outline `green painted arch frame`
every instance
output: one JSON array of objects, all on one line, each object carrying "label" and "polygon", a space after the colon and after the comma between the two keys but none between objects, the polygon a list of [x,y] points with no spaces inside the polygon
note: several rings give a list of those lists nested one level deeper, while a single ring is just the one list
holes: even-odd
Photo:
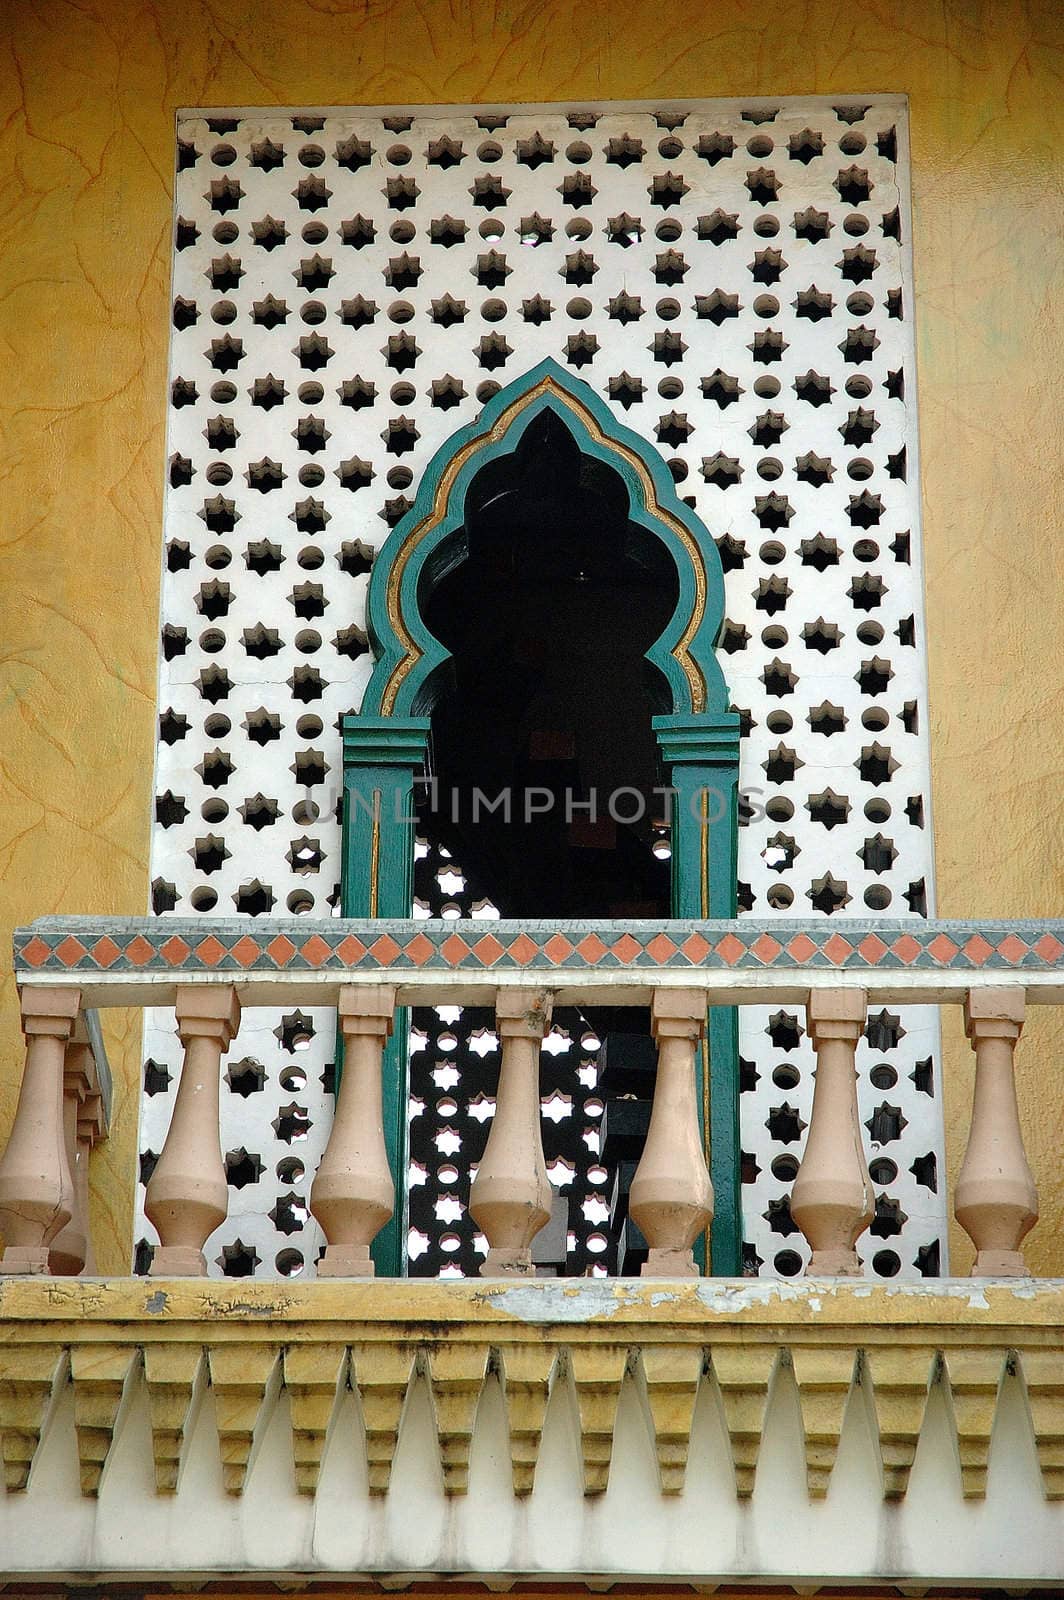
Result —
[{"label": "green painted arch frame", "polygon": [[569,431],[581,452],[605,463],[621,477],[629,497],[629,518],[661,541],[673,559],[679,582],[678,602],[670,622],[646,654],[667,683],[673,716],[726,712],[730,695],[714,651],[724,615],[724,576],[715,543],[699,517],[678,497],[670,471],[656,448],[620,422],[589,386],[548,358],[493,396],[477,419],[447,439],[426,468],[414,504],[393,531],[374,561],[368,595],[368,624],[376,661],[362,704],[362,716],[417,717],[430,712],[440,691],[441,671],[450,655],[423,622],[418,596],[426,574],[436,583],[462,561],[465,553],[458,535],[464,523],[466,496],[474,477],[486,463],[515,451],[529,425],[546,410],[552,411]]},{"label": "green painted arch frame", "polygon": [[[655,446],[621,423],[591,388],[548,358],[498,392],[475,420],[449,437],[427,466],[414,503],[383,545],[371,569],[367,622],[375,660],[360,711],[343,717],[343,849],[341,910],[348,917],[407,917],[413,890],[413,787],[425,755],[433,706],[446,685],[447,650],[427,627],[420,612],[424,581],[438,582],[466,558],[461,534],[469,485],[484,464],[513,453],[534,419],[550,409],[567,428],[581,452],[603,462],[621,477],[629,497],[628,517],[664,544],[676,567],[679,593],[674,615],[646,655],[665,683],[671,708],[652,718],[664,771],[673,792],[672,915],[677,918],[729,918],[736,914],[736,881],[739,723],[715,650],[724,615],[724,576],[715,542],[696,514],[680,500],[667,465]],[[697,1252],[720,1276],[742,1272],[737,1028],[735,1008],[710,1009],[699,1069],[702,1123],[709,1140],[716,1209],[710,1239]],[[385,1057],[384,1108],[386,1140],[393,1173],[405,1175],[407,1075],[404,1020],[400,1018]],[[406,1185],[400,1178],[397,1210],[372,1247],[378,1270],[394,1276],[404,1271]]]}]

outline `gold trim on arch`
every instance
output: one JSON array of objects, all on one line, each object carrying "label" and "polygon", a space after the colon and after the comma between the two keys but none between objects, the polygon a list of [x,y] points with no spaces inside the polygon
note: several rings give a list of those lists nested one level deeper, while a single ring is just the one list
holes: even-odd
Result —
[{"label": "gold trim on arch", "polygon": [[653,481],[645,465],[636,452],[605,435],[594,416],[549,375],[514,400],[500,414],[491,429],[469,440],[448,462],[436,489],[431,510],[411,531],[398,554],[388,576],[385,605],[391,626],[405,653],[392,671],[381,697],[381,714],[392,716],[400,688],[423,654],[403,620],[400,598],[403,577],[409,560],[424,538],[443,521],[456,478],[471,458],[502,437],[522,411],[546,392],[576,414],[595,444],[623,458],[640,481],[646,511],[673,531],[689,555],[695,580],[695,603],[679,640],[671,653],[685,675],[690,689],[692,710],[697,713],[706,709],[706,686],[701,672],[690,654],[690,645],[704,617],[707,594],[707,578],[699,547],[684,524],[659,504]]}]

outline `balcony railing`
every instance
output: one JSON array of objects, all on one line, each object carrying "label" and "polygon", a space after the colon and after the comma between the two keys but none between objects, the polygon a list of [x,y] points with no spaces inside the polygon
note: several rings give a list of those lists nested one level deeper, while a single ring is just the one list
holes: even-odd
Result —
[{"label": "balcony railing", "polygon": [[[28,985],[21,995],[22,1029],[27,1042],[27,1056],[15,1124],[0,1166],[0,1235],[8,1245],[0,1259],[0,1273],[49,1272],[60,1277],[96,1272],[89,1218],[89,1155],[96,1144],[108,1136],[114,1088],[96,1010],[79,1002],[73,1008],[57,994]],[[53,1190],[57,1173],[61,1188]]]},{"label": "balcony railing", "polygon": [[809,1132],[792,1194],[791,1215],[811,1247],[808,1276],[859,1276],[857,1241],[873,1217],[873,1194],[857,1111],[854,1054],[871,1002],[960,1004],[977,1063],[970,1135],[954,1196],[955,1214],[975,1244],[975,1276],[1024,1276],[1023,1239],[1038,1218],[1037,1190],[1023,1148],[1012,1060],[1027,1004],[1064,1002],[1064,927],[1042,923],[871,922],[861,920],[544,924],[381,921],[277,922],[48,918],[16,933],[15,957],[27,1056],[15,1122],[0,1167],[0,1274],[91,1274],[86,1218],[87,1155],[108,1093],[102,1054],[87,1043],[94,1008],[174,1005],[185,1056],[168,1135],[146,1190],[146,1213],[160,1234],[151,1275],[176,1278],[204,1275],[204,1242],[226,1217],[228,1191],[219,1138],[219,1067],[245,1008],[281,1003],[336,1005],[345,1046],[345,1066],[330,1137],[311,1190],[310,1205],[327,1238],[319,1277],[372,1277],[371,1244],[396,1204],[382,1121],[381,1057],[398,1007],[415,1004],[493,1004],[502,1051],[495,1116],[470,1192],[470,1211],[489,1242],[483,1277],[531,1276],[531,1242],[550,1217],[551,1195],[540,1134],[539,1048],[554,1005],[649,1006],[659,1055],[650,1127],[632,1186],[630,1208],[650,1247],[643,1276],[676,1279],[699,1274],[692,1247],[713,1216],[713,1195],[699,1123],[695,1062],[710,1005],[803,1004],[818,1066]]},{"label": "balcony railing", "polygon": [[[811,923],[532,924],[48,919],[16,934],[16,962],[27,1047],[21,1094],[0,1177],[0,1459],[0,1542],[7,1574],[48,1582],[67,1574],[146,1581],[319,1576],[405,1587],[414,1576],[512,1583],[784,1584],[811,1593],[823,1584],[1059,1588],[1064,1525],[1064,1282],[1026,1280],[1021,1247],[1039,1206],[1021,1140],[1012,1062],[1027,1005],[1064,1002],[1064,930],[1041,924],[876,923],[838,918]],[[346,1064],[310,1203],[327,1237],[317,1282],[204,1279],[203,1243],[227,1211],[218,1114],[220,1062],[243,1010],[276,1004],[338,1007]],[[908,1003],[961,1005],[976,1059],[970,1144],[952,1199],[976,1246],[975,1282],[881,1282],[861,1276],[860,1236],[871,1215],[871,1189],[856,1108],[854,1050],[868,1008]],[[531,1279],[530,1245],[549,1205],[540,1139],[538,1055],[552,1006],[647,1006],[659,1046],[655,1101],[630,1205],[648,1240],[647,1282]],[[490,1246],[484,1281],[373,1280],[369,1250],[395,1195],[380,1119],[383,1047],[398,1006],[494,1005],[502,1051],[495,1114],[469,1202]],[[694,1075],[708,1008],[764,1004],[802,1006],[818,1059],[812,1115],[791,1206],[812,1251],[806,1282],[698,1277],[691,1247],[714,1205],[698,1122]],[[146,1204],[160,1237],[151,1280],[94,1277],[84,1231],[87,1144],[104,1126],[107,1068],[88,1031],[96,1008],[174,1005],[186,1057]]]}]

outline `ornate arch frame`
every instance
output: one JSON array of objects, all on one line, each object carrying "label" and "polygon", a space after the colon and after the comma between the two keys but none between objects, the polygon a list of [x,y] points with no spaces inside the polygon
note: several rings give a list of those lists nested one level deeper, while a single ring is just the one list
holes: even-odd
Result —
[{"label": "ornate arch frame", "polygon": [[[652,720],[673,802],[672,916],[679,919],[732,917],[735,913],[739,723],[714,649],[724,615],[723,574],[716,546],[702,522],[678,497],[669,469],[655,447],[621,423],[590,387],[547,359],[497,393],[476,418],[439,448],[423,475],[415,503],[395,528],[374,561],[368,593],[369,630],[375,661],[359,713],[343,718],[344,773],[342,911],[349,917],[408,917],[411,909],[414,833],[410,823],[414,779],[424,760],[432,710],[446,688],[449,654],[423,622],[420,597],[466,558],[463,534],[466,494],[475,475],[490,461],[513,452],[533,419],[549,409],[563,422],[582,453],[604,462],[621,477],[628,493],[629,517],[662,542],[675,565],[679,591],[674,616],[645,655],[665,683],[670,707]],[[735,1276],[741,1271],[737,1055],[735,1011],[712,1007],[702,1068],[704,1124],[708,1132],[716,1203],[711,1245],[714,1274]],[[393,1171],[406,1174],[406,1029],[397,1028],[386,1063],[385,1120]],[[405,1260],[405,1208],[398,1206],[392,1224],[378,1237],[378,1270],[398,1276]]]}]

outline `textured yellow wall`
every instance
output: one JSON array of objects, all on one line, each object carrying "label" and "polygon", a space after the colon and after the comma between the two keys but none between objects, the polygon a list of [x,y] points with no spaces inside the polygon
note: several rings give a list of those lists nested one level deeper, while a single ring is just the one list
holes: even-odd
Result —
[{"label": "textured yellow wall", "polygon": [[[0,15],[0,175],[5,215],[0,240],[0,597],[1,948],[6,966],[10,926],[46,912],[136,913],[145,910],[152,761],[174,108],[184,105],[772,95],[904,91],[910,95],[939,906],[942,915],[1046,916],[1061,908],[1060,457],[1054,441],[1062,404],[1058,334],[1062,12],[1056,1],[804,0],[802,4],[631,0],[274,0],[125,4],[118,0],[8,0]],[[1064,1274],[1064,1078],[1059,1020],[1041,1011],[1030,1022],[1021,1085],[1031,1158],[1042,1187],[1044,1217],[1029,1252],[1037,1270]],[[96,1218],[103,1270],[124,1271],[131,1216],[137,1063],[133,1019],[116,1018],[109,1034],[118,1081],[116,1132],[93,1164],[109,1198]],[[955,1167],[971,1100],[968,1053],[947,1017],[951,1160]],[[20,1053],[11,981],[7,982],[0,1040],[0,1139],[13,1111]]]}]

